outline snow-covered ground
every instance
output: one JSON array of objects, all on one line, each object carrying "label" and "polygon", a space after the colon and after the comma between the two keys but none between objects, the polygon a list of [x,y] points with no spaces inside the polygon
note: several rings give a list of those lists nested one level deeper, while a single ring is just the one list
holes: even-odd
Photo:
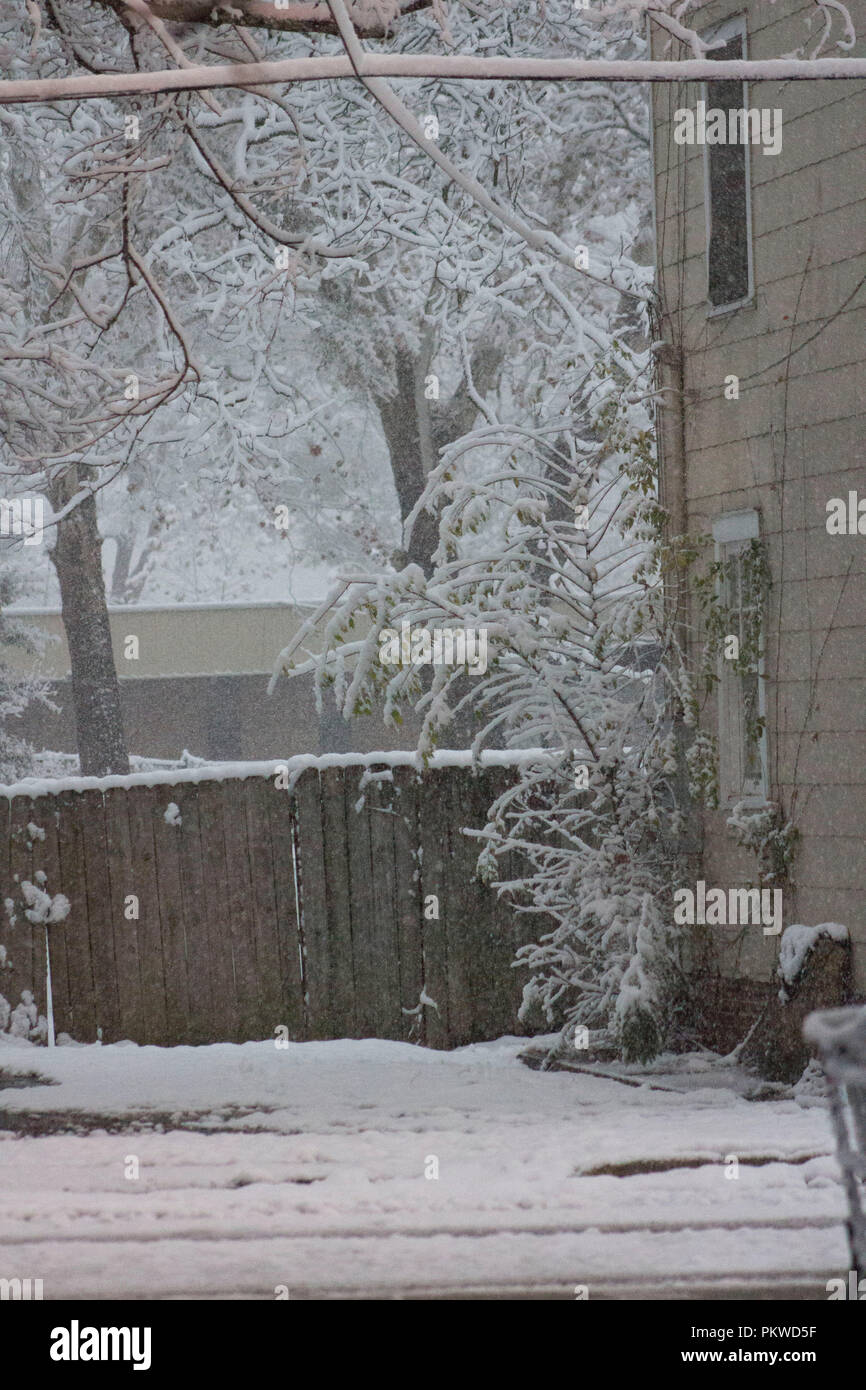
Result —
[{"label": "snow-covered ground", "polygon": [[[581,1073],[532,1071],[516,1059],[527,1041],[511,1038],[446,1053],[378,1040],[164,1049],[126,1044],[48,1049],[9,1042],[0,1054],[0,1277],[43,1278],[45,1298],[256,1298],[364,1295],[434,1297],[444,1294],[575,1297],[582,1287],[593,1297],[826,1297],[825,1282],[848,1271],[843,1198],[826,1110],[807,1099],[746,1100],[744,1078],[708,1056],[674,1059],[623,1080]],[[35,1071],[59,1084],[9,1087],[9,1074]]]}]

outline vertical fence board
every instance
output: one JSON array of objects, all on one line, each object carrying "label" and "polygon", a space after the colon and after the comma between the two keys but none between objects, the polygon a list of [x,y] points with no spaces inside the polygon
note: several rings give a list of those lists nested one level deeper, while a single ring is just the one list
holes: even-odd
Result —
[{"label": "vertical fence board", "polygon": [[31,991],[40,1013],[45,1012],[45,971],[39,972],[39,953],[37,938],[44,938],[44,928],[31,923],[26,916],[27,905],[22,896],[22,883],[34,880],[33,848],[28,826],[34,820],[35,810],[31,798],[17,798],[12,804],[9,828],[9,895],[12,900],[15,919],[6,941],[12,966],[8,982],[9,988],[8,1001],[14,1010],[21,1001],[22,990]]},{"label": "vertical fence board", "polygon": [[2,906],[0,913],[0,944],[6,948],[7,960],[5,965],[0,965],[0,994],[11,1006],[14,1002],[13,998],[16,979],[14,972],[14,941],[15,925],[12,921],[13,911],[17,918],[18,910],[14,905],[15,897],[10,865],[12,800],[5,797],[0,799],[0,829],[2,836],[0,843],[0,902]]},{"label": "vertical fence board", "polygon": [[[466,870],[470,883],[467,899],[472,925],[472,951],[468,966],[472,989],[470,1033],[473,1041],[478,1041],[512,1031],[514,1022],[512,962],[514,945],[511,931],[503,928],[504,910],[493,889],[477,876],[477,860],[483,846],[482,840],[463,835]],[[482,777],[469,773],[464,784],[465,800],[458,832],[461,827],[484,828],[489,807],[506,781],[498,769]]]},{"label": "vertical fence board", "polygon": [[[45,927],[41,924],[28,922],[30,942],[28,973],[30,978],[29,988],[33,994],[40,1015],[46,1014],[47,998]],[[38,816],[37,802],[29,800],[26,821],[20,832],[24,852],[28,861],[26,873],[21,875],[22,882],[25,877],[36,887],[45,891],[46,885],[37,881],[37,871],[45,872],[42,860],[42,847],[44,842],[39,832],[46,833]]]},{"label": "vertical fence board", "polygon": [[240,1037],[240,1021],[230,925],[226,918],[225,877],[225,813],[221,784],[217,782],[199,783],[199,811],[205,911],[208,923],[209,962],[213,1012],[211,1020],[212,1037],[236,1042]]},{"label": "vertical fence board", "polygon": [[[508,900],[497,896],[500,930],[504,935],[507,944],[509,993],[508,998],[508,1015],[511,1020],[510,1030],[519,1035],[526,1033],[525,1025],[517,1018],[523,996],[523,988],[529,977],[526,967],[513,965],[519,947],[537,940],[540,934],[550,929],[550,919],[517,911]],[[498,877],[505,881],[513,881],[528,871],[529,867],[525,860],[517,850],[512,849],[499,860]],[[498,769],[495,795],[501,795],[513,781],[513,775],[509,776],[505,769]]]},{"label": "vertical fence board", "polygon": [[370,919],[369,939],[374,976],[376,981],[372,1011],[374,1035],[397,1040],[404,1038],[400,966],[401,947],[397,912],[395,850],[395,825],[398,817],[397,800],[392,775],[386,779],[372,782],[367,789],[368,822],[370,831],[371,879],[373,907]]},{"label": "vertical fence board", "polygon": [[281,992],[281,1013],[276,1022],[285,1025],[291,1040],[302,1040],[308,1037],[304,992],[301,931],[298,919],[298,888],[295,870],[295,839],[297,831],[297,810],[294,796],[286,789],[276,787],[271,780],[262,782],[263,805],[267,808],[271,849]]},{"label": "vertical fence board", "polygon": [[307,1017],[310,1038],[327,1038],[345,1035],[345,1014],[334,1011],[330,988],[329,917],[326,884],[329,874],[340,875],[340,849],[334,846],[333,862],[326,863],[320,774],[313,768],[301,773],[295,788],[298,823],[299,879],[301,896]]},{"label": "vertical fence board", "polygon": [[[162,787],[154,807],[153,826],[157,871],[158,906],[163,955],[166,1007],[166,1024],[169,1036],[174,1044],[191,1042],[190,1016],[190,1000],[184,920],[185,905],[183,899],[181,868],[184,842],[196,828],[185,823],[180,803],[183,799],[175,786]],[[178,817],[168,821],[166,815],[170,804],[178,807]]]},{"label": "vertical fence board", "polygon": [[[349,768],[343,779],[347,853],[351,904],[353,957],[354,963],[356,1037],[376,1036],[382,1007],[376,993],[382,988],[375,921],[376,907],[373,878],[380,868],[373,869],[371,837],[371,803],[376,794],[374,785],[370,784],[361,792],[359,770]],[[360,810],[356,809],[363,796],[363,804]]]},{"label": "vertical fence board", "polygon": [[[67,935],[71,925],[71,916],[50,927],[49,943],[51,960],[52,996],[56,1034],[70,1032],[71,1008],[66,948]],[[53,897],[59,893],[67,894],[63,884],[58,841],[59,808],[55,796],[40,797],[35,804],[35,821],[45,830],[45,840],[39,844],[39,866],[46,875],[45,890]],[[4,992],[0,977],[0,993]]]},{"label": "vertical fence board", "polygon": [[58,794],[58,845],[63,891],[71,903],[65,929],[66,955],[71,1007],[71,1026],[68,1030],[77,1042],[95,1042],[97,1024],[95,991],[91,959],[83,840],[85,831],[80,793],[68,791]]},{"label": "vertical fence board", "polygon": [[212,939],[215,934],[207,908],[201,836],[200,797],[201,783],[179,783],[173,789],[173,798],[178,806],[182,821],[182,831],[177,840],[178,870],[183,908],[182,922],[187,974],[187,1035],[189,1043],[196,1045],[213,1041],[213,1021],[217,1012],[217,997],[213,983],[215,951],[219,948]]},{"label": "vertical fence board", "polygon": [[223,913],[228,915],[227,929],[230,933],[238,1004],[238,1041],[261,1039],[261,1032],[258,981],[259,977],[254,920],[254,909],[243,785],[242,781],[227,780],[220,783],[224,804],[224,853],[225,876]]},{"label": "vertical fence board", "polygon": [[358,796],[357,779],[352,768],[325,768],[320,775],[320,788],[325,855],[325,873],[327,912],[327,957],[332,1036],[346,1037],[367,1036],[362,1020],[363,1002],[358,993],[358,953],[364,938],[361,899],[352,876],[351,838],[354,813],[353,805]]},{"label": "vertical fence board", "polygon": [[250,881],[250,906],[257,964],[255,1012],[257,1036],[273,1038],[276,1027],[285,1021],[284,995],[277,927],[273,860],[274,854],[269,821],[268,802],[275,793],[271,784],[263,778],[247,778],[241,785],[245,815]]},{"label": "vertical fence board", "polygon": [[394,899],[399,961],[399,992],[401,1003],[402,1035],[405,1040],[422,1043],[426,1041],[426,1007],[420,1000],[424,984],[422,926],[423,899],[421,895],[418,816],[419,780],[415,768],[394,768],[394,799],[393,841],[395,874]]},{"label": "vertical fence board", "polygon": [[451,1044],[448,973],[448,920],[452,907],[449,898],[450,872],[449,866],[450,846],[449,808],[447,796],[447,780],[449,773],[443,770],[428,770],[423,775],[423,784],[420,795],[420,814],[421,886],[424,899],[434,894],[438,898],[439,920],[426,917],[422,920],[425,992],[433,1002],[426,1010],[427,1045],[445,1049]]},{"label": "vertical fence board", "polygon": [[210,971],[214,1016],[227,1042],[240,1040],[240,1013],[232,935],[226,912],[225,882],[226,878],[225,849],[225,805],[220,782],[200,783],[199,808],[204,899],[210,954]]},{"label": "vertical fence board", "polygon": [[125,916],[126,899],[131,896],[139,897],[139,913],[142,909],[140,884],[132,846],[129,819],[129,801],[139,789],[109,788],[104,795],[105,834],[109,868],[111,914],[114,942],[114,955],[117,973],[118,1029],[120,1038],[141,1041],[147,1036],[146,1010],[142,987],[141,963],[139,957],[139,918]]},{"label": "vertical fence board", "polygon": [[474,877],[476,852],[460,830],[469,818],[466,814],[471,793],[471,770],[454,767],[445,777],[441,793],[448,825],[449,851],[444,874],[444,891],[448,906],[444,926],[447,942],[447,967],[449,1040],[450,1046],[461,1046],[473,1041],[474,983],[480,967],[474,958],[479,950],[479,924],[476,918],[480,907],[477,882]]},{"label": "vertical fence board", "polygon": [[129,831],[138,896],[140,900],[140,918],[136,925],[141,985],[144,1005],[144,1037],[136,1041],[160,1042],[168,1038],[164,956],[159,909],[158,877],[154,833],[155,815],[162,814],[156,799],[164,796],[164,789],[138,786],[131,790],[128,802]]},{"label": "vertical fence board", "polygon": [[93,975],[97,1033],[105,1042],[117,1041],[120,1035],[120,1014],[114,944],[114,930],[105,825],[103,793],[97,789],[80,793],[79,816],[84,828],[81,842],[83,851],[90,955]]}]

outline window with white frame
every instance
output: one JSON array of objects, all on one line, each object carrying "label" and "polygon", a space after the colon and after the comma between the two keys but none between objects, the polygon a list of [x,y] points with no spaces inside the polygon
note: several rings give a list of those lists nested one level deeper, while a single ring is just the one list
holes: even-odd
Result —
[{"label": "window with white frame", "polygon": [[[731,309],[747,303],[753,294],[751,232],[750,167],[749,146],[744,143],[707,144],[704,148],[707,237],[707,271],[708,297],[714,310]],[[732,61],[746,58],[746,26],[744,17],[737,17],[713,29],[703,37],[722,44],[705,55],[711,60]],[[706,111],[745,111],[747,107],[747,84],[733,80],[705,82],[703,90]]]},{"label": "window with white frame", "polygon": [[763,674],[763,602],[759,522],[758,512],[753,510],[726,513],[716,519],[713,528],[719,576],[719,598],[731,628],[719,661],[719,757],[720,791],[723,804],[741,800],[765,801],[768,794],[765,719],[765,688]]}]

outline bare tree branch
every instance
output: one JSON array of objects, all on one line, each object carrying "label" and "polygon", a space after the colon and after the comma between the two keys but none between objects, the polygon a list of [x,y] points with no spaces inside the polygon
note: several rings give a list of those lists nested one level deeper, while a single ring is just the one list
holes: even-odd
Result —
[{"label": "bare tree branch", "polygon": [[386,54],[365,54],[362,67],[357,71],[346,56],[308,57],[247,64],[200,65],[180,70],[119,73],[0,82],[0,105],[70,100],[84,100],[114,96],[202,90],[350,78],[438,78],[456,80],[568,82],[585,81],[674,83],[715,81],[764,82],[866,79],[866,58],[777,59],[716,61],[601,60]]},{"label": "bare tree branch", "polygon": [[[232,25],[282,32],[318,33],[336,35],[337,28],[324,0],[316,3],[288,3],[282,6],[262,0],[227,0],[223,3],[212,4],[207,0],[149,0],[148,7],[154,18],[169,22],[204,24],[213,27]],[[394,22],[407,15],[435,7],[432,0],[393,0],[393,4],[379,5],[382,18],[374,16],[358,27],[363,38],[384,39],[392,30]],[[95,0],[99,4],[120,15],[127,5],[127,0]]]}]

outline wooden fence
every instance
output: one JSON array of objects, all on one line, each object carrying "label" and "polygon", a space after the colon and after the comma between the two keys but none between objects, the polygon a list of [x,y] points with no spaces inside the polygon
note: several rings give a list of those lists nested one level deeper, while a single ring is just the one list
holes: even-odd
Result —
[{"label": "wooden fence", "polygon": [[66,791],[0,800],[0,813],[9,816],[1,876],[5,906],[0,933],[8,958],[0,968],[0,993],[14,1006],[22,990],[32,989],[39,1011],[45,1013],[45,928],[25,917],[24,882],[70,899],[67,920],[49,927],[55,1029],[82,1041],[127,1039],[165,1045],[271,1038],[282,1024],[291,1039],[381,1036],[445,1048],[519,1031],[520,973],[510,968],[517,946],[532,936],[532,921],[513,912],[474,876],[479,844],[461,833],[461,826],[482,827],[487,806],[515,775],[506,768],[370,769],[354,766],[306,769],[289,792],[264,776]]}]

